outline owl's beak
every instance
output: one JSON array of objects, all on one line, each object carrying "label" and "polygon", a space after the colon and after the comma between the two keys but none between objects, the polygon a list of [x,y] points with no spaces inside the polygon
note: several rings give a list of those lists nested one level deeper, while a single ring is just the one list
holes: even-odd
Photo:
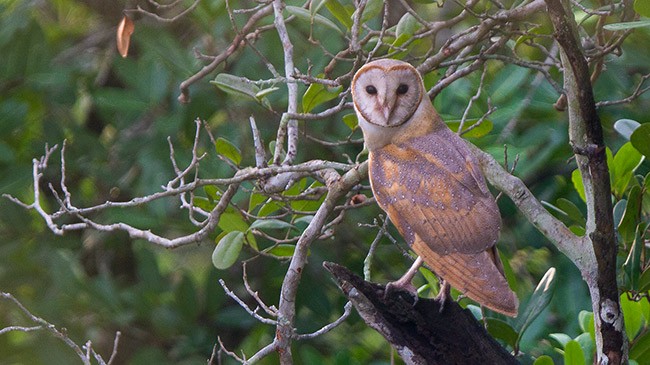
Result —
[{"label": "owl's beak", "polygon": [[392,112],[392,105],[386,105],[386,104],[382,106],[381,110],[384,117],[387,123],[388,123],[390,116]]}]

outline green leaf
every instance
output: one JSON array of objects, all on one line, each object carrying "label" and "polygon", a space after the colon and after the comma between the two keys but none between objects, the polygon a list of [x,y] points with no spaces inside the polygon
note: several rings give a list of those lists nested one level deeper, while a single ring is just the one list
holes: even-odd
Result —
[{"label": "green leaf", "polygon": [[302,101],[303,112],[308,113],[318,106],[326,102],[334,99],[338,97],[342,88],[341,86],[333,88],[328,88],[321,84],[316,83],[312,83],[308,88],[303,96]]},{"label": "green leaf", "polygon": [[641,305],[639,302],[628,299],[628,295],[624,293],[620,296],[621,308],[623,312],[625,328],[628,339],[631,341],[636,337],[643,325],[643,318]]},{"label": "green leaf", "polygon": [[351,18],[352,12],[350,11],[337,0],[328,0],[325,2],[325,6],[334,17],[349,30],[352,28],[353,22]]},{"label": "green leaf", "polygon": [[634,3],[634,10],[639,14],[645,17],[650,17],[650,1],[646,0],[635,0]]},{"label": "green leaf", "polygon": [[593,312],[582,310],[579,314],[578,318],[580,327],[584,333],[589,333],[592,340],[595,340],[595,334],[594,319]]},{"label": "green leaf", "polygon": [[240,231],[231,231],[222,237],[219,241],[212,255],[212,260],[213,264],[217,269],[224,270],[233,265],[236,261],[242,249],[244,241],[244,233]]},{"label": "green leaf", "polygon": [[196,196],[198,197],[194,197],[194,201],[193,202],[195,206],[207,212],[209,212],[213,210],[216,205],[216,202],[215,202],[211,199],[200,197]]},{"label": "green leaf", "polygon": [[[467,119],[463,126],[463,131],[461,135],[466,138],[479,138],[484,136],[491,132],[493,128],[493,124],[490,120],[484,119],[481,124],[473,128],[472,127],[477,123],[479,119]],[[460,120],[454,121],[447,121],[446,123],[452,131],[457,132],[460,125]],[[467,130],[471,128],[471,130]]]},{"label": "green leaf", "polygon": [[637,28],[650,26],[650,20],[640,20],[642,21],[637,21],[617,23],[608,24],[604,26],[604,29],[612,31],[620,31]]},{"label": "green leaf", "polygon": [[558,342],[562,349],[564,349],[567,343],[571,341],[572,341],[571,337],[566,334],[562,333],[553,333],[548,336]]},{"label": "green leaf", "polygon": [[223,73],[219,73],[216,77],[211,83],[215,85],[222,90],[230,94],[237,96],[246,96],[253,99],[257,100],[257,94],[260,90],[258,86],[252,83],[244,78],[233,75]]},{"label": "green leaf", "polygon": [[[382,11],[384,4],[384,0],[368,0],[362,14],[361,19],[361,24],[366,23],[370,20],[378,16]],[[354,19],[357,10],[351,15],[351,19]]]},{"label": "green leaf", "polygon": [[630,251],[626,260],[623,266],[624,271],[629,281],[629,287],[633,290],[637,290],[639,286],[639,279],[641,272],[641,258],[644,247],[644,241],[643,236],[646,226],[646,222],[641,222],[636,226],[634,242],[632,243]]},{"label": "green leaf", "polygon": [[630,138],[631,144],[635,147],[638,152],[642,153],[645,157],[650,157],[650,123],[645,123],[638,127],[632,134]]},{"label": "green leaf", "polygon": [[356,130],[358,126],[358,119],[356,113],[351,113],[343,116],[342,119],[346,126],[352,131]]},{"label": "green leaf", "polygon": [[[650,290],[650,266],[648,266],[641,274],[639,278],[639,282],[638,284],[640,293],[641,292],[645,292],[649,290]],[[649,323],[650,321],[650,315],[647,319]]]},{"label": "green leaf", "polygon": [[582,177],[579,170],[577,168],[572,172],[571,177],[572,182],[575,189],[578,193],[582,200],[586,202],[586,198],[585,193]]},{"label": "green leaf", "polygon": [[628,119],[619,119],[614,124],[614,128],[618,133],[629,141],[632,134],[641,124],[634,120]]},{"label": "green leaf", "polygon": [[305,227],[310,224],[314,217],[313,215],[304,215],[294,220],[293,222],[296,226],[300,225]]},{"label": "green leaf", "polygon": [[217,153],[225,157],[231,161],[238,167],[242,159],[240,150],[233,144],[229,141],[219,136],[215,142],[215,148]]},{"label": "green leaf", "polygon": [[217,203],[220,199],[222,193],[220,189],[216,186],[212,185],[206,185],[205,187],[204,185],[204,190],[210,203]]},{"label": "green leaf", "polygon": [[564,348],[564,365],[585,365],[586,361],[584,355],[584,353],[580,345],[577,341],[572,340],[567,342]]},{"label": "green leaf", "polygon": [[248,213],[250,213],[261,204],[265,202],[268,198],[264,195],[263,195],[256,191],[254,191],[249,195]]},{"label": "green leaf", "polygon": [[[612,181],[612,185],[614,192],[618,197],[623,196],[629,184],[634,172],[643,160],[643,156],[639,152],[629,141],[620,148],[614,157],[613,162],[610,166]],[[648,144],[650,138],[644,143]],[[632,136],[639,130],[637,129]]]},{"label": "green leaf", "polygon": [[261,207],[257,215],[261,217],[265,217],[283,208],[284,206],[279,202],[270,198],[269,197],[265,204]]},{"label": "green leaf", "polygon": [[586,223],[586,219],[585,219],[581,210],[572,202],[567,199],[563,198],[559,198],[556,202],[556,206],[560,209],[567,214],[568,217],[576,223],[584,227]]},{"label": "green leaf", "polygon": [[396,27],[396,37],[398,38],[403,35],[413,36],[417,31],[421,27],[417,20],[414,16],[407,12],[401,17]]},{"label": "green leaf", "polygon": [[279,244],[272,247],[268,250],[265,252],[267,253],[281,258],[292,257],[295,250],[295,245],[289,244]]},{"label": "green leaf", "polygon": [[268,87],[270,88],[263,89],[259,91],[255,94],[255,98],[259,100],[263,99],[264,97],[277,90],[279,90],[279,87]]},{"label": "green leaf", "polygon": [[307,9],[301,7],[293,6],[286,6],[286,9],[289,14],[293,15],[297,18],[310,24],[318,24],[326,27],[336,31],[342,34],[341,29],[333,22],[327,18],[319,14],[313,14]]},{"label": "green leaf", "polygon": [[636,340],[630,350],[629,354],[630,358],[638,361],[642,364],[647,364],[647,359],[650,358],[650,330],[642,336]]},{"label": "green leaf", "polygon": [[619,224],[618,225],[618,230],[623,239],[626,243],[632,242],[635,238],[635,234],[640,217],[640,213],[642,194],[641,188],[638,186],[634,186],[630,191],[625,205],[625,209]]},{"label": "green leaf", "polygon": [[574,339],[580,346],[583,352],[583,356],[586,364],[593,364],[593,355],[595,352],[595,341],[591,338],[589,333],[582,333]]},{"label": "green leaf", "polygon": [[526,330],[534,320],[547,306],[552,298],[555,290],[556,282],[554,279],[556,270],[553,266],[547,270],[535,289],[526,307],[519,315],[516,320],[515,328],[519,335],[517,342],[520,341]]},{"label": "green leaf", "polygon": [[245,236],[246,239],[253,249],[258,250],[257,242],[253,233],[249,231],[249,224],[245,221],[240,213],[236,212],[231,212],[225,211],[221,216],[218,225],[218,227],[227,233],[235,231],[248,232]]},{"label": "green leaf", "polygon": [[534,361],[533,365],[554,365],[554,363],[551,357],[547,355],[543,355],[539,357]]},{"label": "green leaf", "polygon": [[494,337],[502,340],[512,347],[514,348],[518,338],[518,335],[511,325],[499,319],[493,318],[486,318],[486,323],[488,332]]},{"label": "green leaf", "polygon": [[250,229],[256,229],[260,230],[271,229],[278,229],[295,228],[295,226],[290,223],[277,219],[258,219],[250,225]]}]

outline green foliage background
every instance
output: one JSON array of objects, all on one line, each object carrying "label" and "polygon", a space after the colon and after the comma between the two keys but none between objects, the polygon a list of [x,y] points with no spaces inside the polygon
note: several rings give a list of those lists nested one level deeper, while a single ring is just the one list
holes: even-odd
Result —
[{"label": "green foliage background", "polygon": [[[254,159],[248,116],[254,115],[266,142],[274,139],[279,117],[259,103],[223,92],[205,80],[192,86],[192,103],[183,106],[176,101],[179,83],[203,66],[193,55],[193,46],[209,55],[223,49],[234,36],[223,1],[204,1],[188,16],[174,24],[162,24],[149,19],[138,19],[130,56],[123,60],[114,49],[114,31],[126,4],[119,2],[57,0],[53,1],[2,0],[0,10],[0,191],[30,202],[32,194],[32,159],[41,155],[45,146],[66,143],[67,182],[77,206],[88,206],[110,200],[126,200],[155,192],[173,176],[167,139],[170,135],[179,161],[188,161],[195,131],[194,118],[206,119],[215,135],[227,139],[242,151],[242,165],[252,164]],[[116,330],[123,332],[117,363],[140,364],[205,364],[218,335],[227,347],[251,354],[272,340],[273,328],[258,323],[225,295],[217,280],[221,277],[234,292],[243,293],[241,264],[219,272],[210,262],[214,245],[208,242],[170,251],[122,235],[90,231],[54,236],[38,216],[0,198],[0,290],[13,293],[35,314],[65,329],[77,344],[90,339],[96,349],[108,357]],[[566,199],[584,214],[585,208],[571,181],[572,163],[565,115],[552,107],[558,96],[546,82],[536,83],[533,71],[495,62],[489,67],[484,90],[498,110],[490,116],[492,132],[471,141],[503,160],[503,145],[507,145],[510,162],[519,154],[516,172],[540,200],[559,206],[558,199]],[[561,332],[572,338],[588,331],[578,313],[591,309],[589,295],[577,269],[521,217],[508,199],[499,200],[504,222],[500,248],[511,268],[516,292],[524,304],[548,267],[557,267],[555,294],[548,306],[526,332],[519,347],[534,358],[544,353],[562,361],[554,347],[564,348],[568,342],[548,335]],[[332,239],[312,245],[309,265],[300,287],[297,324],[301,332],[314,331],[340,315],[345,300],[320,265],[321,261],[336,261],[360,273],[365,255],[377,229],[357,225],[370,224],[382,212],[375,206],[352,211]],[[354,315],[330,334],[294,345],[297,364],[388,364],[392,355],[385,341]],[[595,85],[597,100],[612,100],[628,96],[643,74],[650,72],[650,27],[631,34],[620,57],[613,59]],[[0,336],[0,364],[65,364],[79,361],[65,344],[42,331],[29,333],[11,332]],[[169,237],[193,230],[175,199],[132,210],[112,210],[93,218],[102,221],[125,221]],[[608,146],[615,152],[627,141],[612,128],[621,117],[649,123],[650,97],[645,95],[628,104],[600,109]],[[274,304],[287,264],[264,257],[248,267],[248,278],[262,298]],[[458,119],[479,83],[480,71],[454,83],[437,97],[434,104],[446,120]],[[312,66],[315,75],[327,65],[321,49],[309,42],[310,24],[298,19],[289,24],[299,70]],[[375,260],[373,280],[384,282],[398,277],[409,264],[391,242],[382,240]],[[363,147],[358,142],[329,148],[302,137],[298,162],[314,158],[346,162],[345,155],[355,157]],[[219,71],[256,80],[270,77],[259,57],[247,47]],[[345,139],[352,132],[341,118],[351,110],[324,121],[301,122],[301,133],[329,140]],[[228,177],[232,170],[217,157],[206,137],[200,148],[209,154],[200,167],[202,177]],[[274,65],[282,65],[281,44],[271,31],[255,43]],[[331,36],[332,30],[316,26],[313,30],[322,47],[334,53],[343,47],[343,38]],[[8,302],[0,302],[0,328],[28,321]],[[639,309],[639,334],[647,334],[649,309],[645,298]],[[285,105],[287,92],[282,88],[266,96],[270,105]],[[41,186],[44,205],[56,210],[56,203],[46,186]],[[483,97],[470,112],[477,118],[488,108]],[[51,167],[44,181],[58,185],[59,171]],[[650,168],[646,161],[635,172],[644,177]],[[580,226],[580,214],[574,214],[566,223]],[[242,194],[236,200],[245,206],[248,198]],[[255,254],[245,249],[240,260]],[[353,131],[352,140],[362,137],[359,130]],[[438,74],[427,75],[428,82],[434,82]],[[265,364],[278,361],[271,357],[261,361]]]}]

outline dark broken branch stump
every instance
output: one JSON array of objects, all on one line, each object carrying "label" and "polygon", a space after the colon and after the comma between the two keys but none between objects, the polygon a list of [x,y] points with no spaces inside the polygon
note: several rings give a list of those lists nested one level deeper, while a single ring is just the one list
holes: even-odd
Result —
[{"label": "dark broken branch stump", "polygon": [[455,302],[447,301],[442,312],[438,300],[420,298],[413,304],[414,299],[409,293],[397,290],[385,294],[385,286],[365,281],[346,268],[337,264],[327,262],[323,265],[335,278],[339,286],[365,322],[384,336],[407,364],[447,365],[460,364],[519,364],[517,360],[486,332],[483,326],[476,320],[469,310],[463,309]]}]

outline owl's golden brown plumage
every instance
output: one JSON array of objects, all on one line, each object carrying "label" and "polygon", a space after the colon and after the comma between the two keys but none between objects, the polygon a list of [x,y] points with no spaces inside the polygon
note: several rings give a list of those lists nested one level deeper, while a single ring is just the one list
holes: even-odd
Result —
[{"label": "owl's golden brown plumage", "polygon": [[495,247],[499,234],[501,221],[499,211],[494,199],[487,187],[480,168],[465,142],[448,128],[434,109],[426,94],[421,75],[409,64],[401,61],[385,59],[371,62],[361,68],[355,75],[351,86],[354,105],[369,153],[369,172],[372,189],[378,203],[410,246],[433,271],[470,298],[491,309],[512,316],[517,314],[518,300],[508,285]]}]

